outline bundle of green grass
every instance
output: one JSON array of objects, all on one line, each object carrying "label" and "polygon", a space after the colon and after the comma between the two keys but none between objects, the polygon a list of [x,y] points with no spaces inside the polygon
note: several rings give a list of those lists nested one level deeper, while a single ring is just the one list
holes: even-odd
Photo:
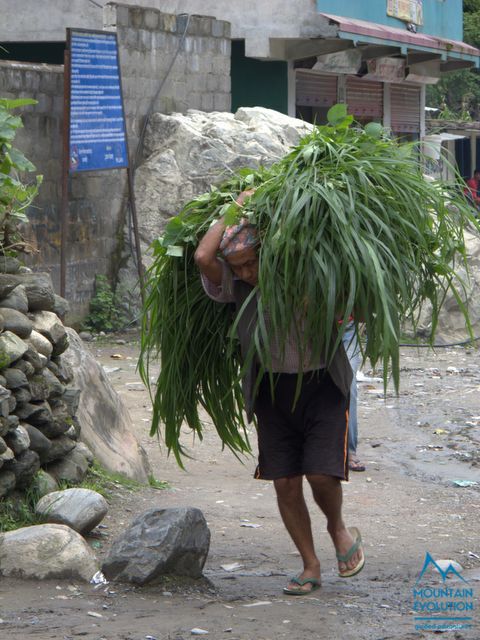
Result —
[{"label": "bundle of green grass", "polygon": [[[430,301],[432,310],[431,342],[434,338],[438,315],[447,291],[452,291],[465,316],[466,328],[470,330],[468,311],[462,303],[462,281],[457,277],[456,264],[467,266],[463,231],[468,225],[480,229],[474,213],[459,187],[424,180],[419,145],[391,140],[379,124],[357,127],[342,104],[329,110],[328,125],[316,127],[290,153],[268,169],[244,169],[220,186],[188,203],[167,225],[164,235],[153,243],[153,263],[147,275],[141,342],[140,372],[151,393],[153,405],[152,435],[162,433],[167,447],[182,466],[181,427],[185,423],[202,439],[203,425],[198,408],[203,407],[211,419],[223,444],[238,454],[250,451],[241,390],[242,364],[235,332],[235,310],[229,305],[216,304],[205,295],[193,256],[199,241],[213,222],[223,215],[229,225],[245,215],[258,227],[260,236],[258,297],[259,311],[267,307],[275,335],[284,336],[301,319],[300,351],[306,346],[329,361],[350,318],[365,325],[368,341],[362,346],[364,359],[383,367],[385,386],[390,375],[397,389],[399,382],[399,341],[402,322],[409,321],[415,329],[423,303]],[[263,322],[257,323],[254,358],[269,365],[268,341]],[[241,209],[234,199],[243,189],[256,190]],[[160,373],[155,384],[151,384],[150,364],[160,360]]]}]

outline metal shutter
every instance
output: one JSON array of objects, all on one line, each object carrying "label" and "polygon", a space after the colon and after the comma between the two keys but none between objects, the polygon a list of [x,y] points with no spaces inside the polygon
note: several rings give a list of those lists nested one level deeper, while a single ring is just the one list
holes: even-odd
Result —
[{"label": "metal shutter", "polygon": [[416,133],[420,132],[420,105],[421,87],[405,84],[390,84],[391,98],[391,128],[393,132],[408,133],[412,132]]},{"label": "metal shutter", "polygon": [[337,103],[337,77],[333,75],[320,74],[312,71],[296,69],[296,104],[299,106],[324,107],[330,107]]},{"label": "metal shutter", "polygon": [[383,83],[375,81],[370,81],[355,77],[347,77],[346,92],[346,100],[348,107],[348,112],[355,116],[367,116],[383,119]]}]

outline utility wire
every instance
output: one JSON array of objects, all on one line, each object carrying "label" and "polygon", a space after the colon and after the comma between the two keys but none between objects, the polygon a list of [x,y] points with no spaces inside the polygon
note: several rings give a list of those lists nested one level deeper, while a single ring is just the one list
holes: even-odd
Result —
[{"label": "utility wire", "polygon": [[150,103],[138,141],[133,168],[134,172],[138,166],[140,155],[143,150],[146,130],[156,102],[169,76],[178,55],[183,45],[189,25],[191,14],[177,14],[180,16],[187,16],[186,23],[176,50],[172,58],[168,68],[155,94]]},{"label": "utility wire", "polygon": [[480,340],[480,336],[470,338],[460,342],[441,344],[432,344],[434,345],[427,344],[405,343],[400,343],[398,347],[426,348],[434,349],[439,348],[445,348],[459,346],[464,346]]},{"label": "utility wire", "polygon": [[[135,183],[135,172],[138,167],[141,155],[143,151],[146,131],[157,100],[169,76],[180,51],[182,47],[188,30],[190,19],[190,14],[178,14],[187,17],[184,29],[175,52],[172,58],[165,74],[159,85],[157,90],[150,103],[140,134],[134,158],[132,169],[132,178],[133,186]],[[137,258],[133,249],[134,244],[133,240],[132,219],[130,202],[128,205],[128,222],[129,244],[133,261],[138,271]]]}]

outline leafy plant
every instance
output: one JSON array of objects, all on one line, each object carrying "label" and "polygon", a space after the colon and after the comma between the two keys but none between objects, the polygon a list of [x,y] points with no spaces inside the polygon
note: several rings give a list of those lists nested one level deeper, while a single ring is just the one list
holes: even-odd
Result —
[{"label": "leafy plant", "polygon": [[[241,385],[241,366],[230,306],[216,304],[205,296],[193,258],[196,245],[211,223],[224,214],[230,225],[238,215],[249,217],[259,230],[261,241],[259,256],[259,320],[253,338],[255,349],[250,352],[268,372],[270,335],[261,319],[263,310],[268,309],[272,333],[280,338],[288,335],[301,318],[302,331],[297,344],[302,354],[308,347],[316,357],[329,361],[340,342],[349,317],[353,315],[356,323],[365,322],[368,340],[362,354],[374,366],[381,362],[386,386],[390,371],[397,389],[399,382],[399,342],[401,321],[409,320],[415,329],[423,303],[428,299],[433,307],[431,341],[446,292],[451,289],[470,327],[467,310],[462,303],[462,281],[456,277],[455,259],[467,267],[463,233],[467,224],[480,228],[461,190],[451,185],[428,182],[422,176],[419,145],[389,140],[381,126],[373,122],[362,129],[355,126],[344,105],[336,105],[328,113],[329,125],[317,127],[286,156],[268,170],[243,171],[218,188],[187,204],[181,213],[168,223],[163,237],[154,242],[154,262],[147,275],[147,297],[143,317],[140,372],[145,384],[150,385],[149,362],[159,356],[162,365],[155,389],[151,388],[153,404],[152,434],[163,428],[167,447],[181,464],[180,432],[183,421],[201,438],[202,424],[197,410],[200,404],[210,416],[224,445],[239,453],[248,450]],[[239,191],[252,186],[257,189],[241,209],[233,203]]]},{"label": "leafy plant", "polygon": [[17,494],[15,497],[7,497],[0,500],[0,532],[4,532],[14,530],[18,528],[42,523],[43,519],[39,515],[35,513],[35,506],[40,496],[37,490],[32,487],[28,488],[20,498]]},{"label": "leafy plant", "polygon": [[26,105],[36,104],[36,100],[26,99],[11,100],[5,99],[0,99],[0,253],[14,255],[19,251],[25,250],[26,246],[19,229],[20,224],[27,220],[26,211],[37,194],[43,177],[38,175],[33,183],[24,182],[22,177],[25,172],[35,171],[34,165],[17,149],[12,144],[18,129],[23,126],[21,118],[11,114],[11,110]]},{"label": "leafy plant", "polygon": [[106,276],[98,275],[95,280],[95,294],[90,302],[89,314],[85,320],[85,327],[94,331],[100,331],[111,332],[121,329],[125,323],[125,319],[123,315],[119,310],[120,306],[118,303],[116,296]]},{"label": "leafy plant", "polygon": [[[444,119],[476,120],[480,119],[480,76],[476,68],[466,70],[456,71],[445,74],[437,84],[427,86],[427,103],[431,106],[440,108]],[[476,47],[480,47],[480,5],[478,0],[463,0],[463,30],[465,42]]]}]

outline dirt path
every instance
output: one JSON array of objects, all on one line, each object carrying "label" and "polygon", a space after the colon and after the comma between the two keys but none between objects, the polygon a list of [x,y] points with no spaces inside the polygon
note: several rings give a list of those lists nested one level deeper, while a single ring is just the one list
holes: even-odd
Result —
[{"label": "dirt path", "polygon": [[[130,409],[156,478],[170,482],[169,490],[147,488],[132,493],[120,487],[112,500],[101,538],[90,538],[100,558],[110,543],[135,515],[153,506],[196,506],[204,512],[213,536],[205,571],[206,581],[178,585],[170,582],[146,589],[114,584],[98,587],[77,583],[40,583],[4,580],[0,584],[0,638],[140,640],[149,638],[178,640],[192,637],[192,628],[208,630],[208,639],[264,640],[277,638],[343,640],[373,640],[431,638],[431,632],[415,630],[414,588],[428,551],[436,559],[453,559],[463,565],[468,583],[449,578],[444,585],[437,571],[431,569],[424,577],[426,587],[471,588],[475,610],[462,616],[472,617],[471,628],[445,632],[443,637],[459,639],[480,639],[480,426],[480,354],[459,349],[441,349],[436,355],[405,349],[402,355],[402,390],[398,399],[390,391],[384,399],[381,383],[369,380],[360,384],[360,453],[368,468],[365,473],[356,473],[344,487],[346,520],[360,527],[365,541],[366,567],[360,575],[350,580],[337,578],[333,547],[326,533],[324,520],[308,495],[322,569],[323,588],[310,597],[289,598],[281,593],[287,577],[300,569],[299,559],[280,522],[271,483],[252,479],[255,462],[249,458],[243,465],[228,452],[221,453],[217,437],[209,429],[203,442],[192,443],[188,433],[184,439],[194,457],[183,473],[148,435],[150,408],[148,398],[135,373],[137,350],[133,339],[127,343],[92,347],[102,364],[112,370],[109,376]],[[237,571],[227,572],[220,565],[239,563]],[[478,481],[471,487],[456,486],[455,481]],[[121,354],[123,359],[111,359],[112,354]]]}]

